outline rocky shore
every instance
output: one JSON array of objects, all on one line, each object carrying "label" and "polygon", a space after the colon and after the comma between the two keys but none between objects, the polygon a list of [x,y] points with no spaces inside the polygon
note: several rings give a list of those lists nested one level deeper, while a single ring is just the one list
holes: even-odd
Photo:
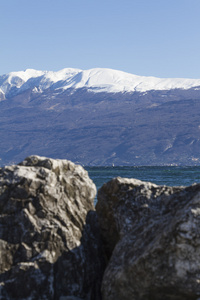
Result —
[{"label": "rocky shore", "polygon": [[95,209],[93,204],[96,193],[96,187],[82,167],[65,160],[58,160],[35,156],[30,156],[18,165],[8,166],[0,169],[0,300],[140,300],[200,300],[200,184],[195,184],[189,187],[176,187],[158,186],[149,182],[143,182],[135,179],[115,178],[103,185],[98,193],[98,201]]}]

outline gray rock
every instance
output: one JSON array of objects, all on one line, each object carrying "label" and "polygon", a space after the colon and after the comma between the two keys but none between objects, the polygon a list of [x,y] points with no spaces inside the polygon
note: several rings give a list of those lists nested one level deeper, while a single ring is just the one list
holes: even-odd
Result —
[{"label": "gray rock", "polygon": [[100,223],[108,259],[110,259],[104,275],[102,287],[103,300],[186,300],[199,299],[200,295],[200,184],[193,185],[189,187],[176,187],[158,186],[154,184],[133,179],[116,178],[103,185],[98,194],[98,202],[96,208]]},{"label": "gray rock", "polygon": [[87,173],[82,167],[65,160],[55,160],[37,156],[31,156],[18,165],[9,166],[0,169],[0,300],[26,300],[45,299],[49,300],[74,299],[83,299],[92,300],[101,299],[100,288],[104,264],[102,259],[101,244],[99,237],[99,230],[93,203],[97,188],[89,178]]}]

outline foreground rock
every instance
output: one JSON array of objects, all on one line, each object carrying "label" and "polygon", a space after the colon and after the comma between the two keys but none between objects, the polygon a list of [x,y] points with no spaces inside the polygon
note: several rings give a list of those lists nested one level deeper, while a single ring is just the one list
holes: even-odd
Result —
[{"label": "foreground rock", "polygon": [[128,179],[116,178],[104,185],[100,190],[98,194],[98,202],[96,207],[101,225],[107,255],[110,260],[104,275],[102,290],[104,300],[185,300],[200,299],[200,185],[194,185],[186,188],[182,187],[173,187],[159,186],[150,183],[132,179]]},{"label": "foreground rock", "polygon": [[0,300],[6,300],[13,299],[46,300],[94,299],[100,299],[100,287],[104,264],[101,258],[102,257],[97,224],[93,204],[96,188],[83,168],[65,160],[54,160],[36,156],[28,158],[19,165],[7,167],[0,169]]}]

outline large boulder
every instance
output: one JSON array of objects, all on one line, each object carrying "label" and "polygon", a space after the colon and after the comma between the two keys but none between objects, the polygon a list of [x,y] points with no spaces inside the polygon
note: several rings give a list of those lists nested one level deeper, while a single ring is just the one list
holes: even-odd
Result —
[{"label": "large boulder", "polygon": [[200,184],[195,184],[189,187],[176,187],[158,186],[154,184],[133,179],[127,179],[118,177],[103,185],[98,194],[98,202],[96,208],[101,228],[101,232],[105,245],[107,255],[109,262],[104,275],[102,287],[102,294],[103,300],[186,300],[200,299]]},{"label": "large boulder", "polygon": [[96,300],[101,299],[100,288],[104,265],[102,257],[98,225],[93,203],[97,188],[89,178],[87,173],[82,167],[65,160],[56,160],[35,156],[31,156],[18,165],[9,166],[0,169],[0,300],[20,300],[24,299],[35,300],[64,300],[79,299]]}]

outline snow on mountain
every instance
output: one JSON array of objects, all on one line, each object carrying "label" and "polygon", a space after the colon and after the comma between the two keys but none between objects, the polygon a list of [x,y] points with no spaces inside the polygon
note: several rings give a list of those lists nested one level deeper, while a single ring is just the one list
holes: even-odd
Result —
[{"label": "snow on mountain", "polygon": [[74,85],[75,88],[87,87],[88,89],[96,88],[96,91],[119,92],[133,92],[131,91],[145,92],[151,90],[168,90],[178,88],[184,89],[188,89],[192,87],[200,86],[200,79],[162,79],[154,77],[139,76],[124,72],[110,69],[103,69],[98,68],[94,69],[86,70],[81,72],[81,77],[80,74],[78,80]]},{"label": "snow on mountain", "polygon": [[169,79],[162,78],[139,76],[115,70],[103,68],[96,68],[87,70],[83,70],[71,68],[66,68],[57,72],[49,71],[40,71],[32,69],[28,69],[24,71],[14,72],[0,76],[0,90],[7,96],[19,93],[25,90],[30,89],[36,92],[41,92],[49,88],[53,90],[60,89],[67,90],[65,89],[72,88],[76,89],[84,87],[94,92],[109,92],[113,93],[120,92],[135,92],[133,91],[143,92],[155,90],[186,89],[200,86],[200,79],[167,78]]},{"label": "snow on mountain", "polygon": [[31,69],[27,69],[26,71],[12,72],[11,73],[0,76],[0,88],[4,94],[7,94],[13,87],[18,89],[26,82],[31,78],[36,78],[44,74],[44,72]]}]

